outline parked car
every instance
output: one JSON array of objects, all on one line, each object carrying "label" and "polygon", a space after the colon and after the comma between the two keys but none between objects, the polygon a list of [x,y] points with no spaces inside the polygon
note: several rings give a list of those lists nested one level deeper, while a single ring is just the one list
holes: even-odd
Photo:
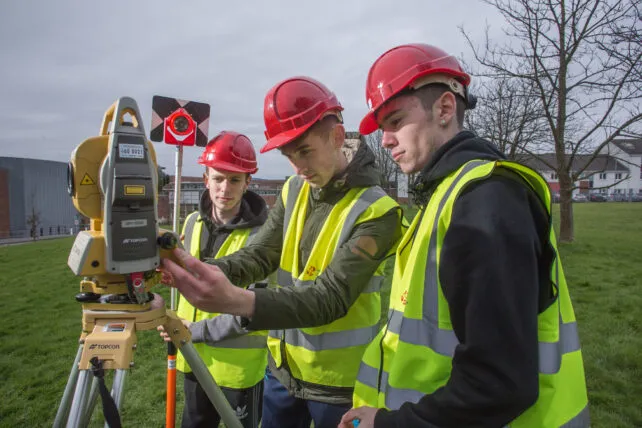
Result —
[{"label": "parked car", "polygon": [[577,194],[572,197],[573,202],[587,202],[588,200],[587,196],[583,194]]},{"label": "parked car", "polygon": [[605,202],[608,200],[606,196],[601,194],[594,193],[589,196],[589,201],[594,202]]}]

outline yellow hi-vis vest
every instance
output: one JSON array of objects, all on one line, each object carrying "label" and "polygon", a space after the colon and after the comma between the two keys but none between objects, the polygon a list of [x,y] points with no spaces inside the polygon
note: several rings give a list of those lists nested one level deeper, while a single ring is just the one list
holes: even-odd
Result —
[{"label": "yellow hi-vis vest", "polygon": [[[396,410],[405,402],[417,403],[423,395],[430,394],[447,383],[452,369],[452,360],[458,340],[453,331],[448,306],[439,281],[439,267],[442,245],[449,226],[455,201],[467,184],[489,177],[496,168],[506,168],[519,174],[538,194],[550,214],[551,206],[550,191],[544,179],[531,169],[508,161],[487,161],[475,160],[469,162],[446,178],[439,184],[427,205],[415,218],[399,244],[396,255],[388,322],[365,352],[354,391],[354,406],[369,406]],[[535,404],[508,425],[512,427],[585,427],[589,425],[588,402],[583,364],[575,318],[559,254],[551,271],[551,279],[557,298],[554,303],[538,316],[539,360],[539,396]],[[554,232],[551,226],[550,238],[551,244],[558,255]]]},{"label": "yellow hi-vis vest", "polygon": [[[256,331],[242,336],[224,340],[211,347],[204,343],[195,343],[194,346],[215,380],[219,386],[230,388],[241,389],[252,387],[262,380],[267,364],[267,352],[266,341],[267,331]],[[183,230],[185,237],[185,247],[194,257],[199,258],[200,254],[200,239],[203,225],[199,213],[193,212],[186,220]],[[233,253],[242,248],[248,243],[250,237],[259,228],[234,229],[224,242],[214,257],[219,258]],[[195,308],[184,298],[180,296],[177,312],[178,317],[195,322],[215,317],[220,314],[204,312]],[[192,371],[180,352],[177,358],[177,370],[184,372]]]},{"label": "yellow hi-vis vest", "polygon": [[[381,288],[384,281],[382,264],[344,317],[320,327],[269,331],[268,348],[278,368],[285,362],[294,378],[318,385],[353,388],[363,351],[379,331],[381,315]],[[399,205],[379,187],[357,188],[351,189],[335,204],[324,223],[305,266],[301,265],[299,258],[299,247],[307,211],[310,188],[308,183],[296,175],[286,182],[281,195],[285,207],[283,243],[280,265],[276,275],[279,287],[294,287],[312,284],[330,263],[336,250],[348,240],[354,227],[359,224],[380,217]]]}]

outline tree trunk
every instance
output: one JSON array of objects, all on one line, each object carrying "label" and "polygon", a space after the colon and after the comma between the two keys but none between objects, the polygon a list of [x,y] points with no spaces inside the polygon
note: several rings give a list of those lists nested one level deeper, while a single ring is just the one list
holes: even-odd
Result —
[{"label": "tree trunk", "polygon": [[560,234],[559,238],[560,242],[572,242],[574,238],[573,208],[572,197],[572,192],[573,184],[568,172],[559,175],[560,191]]}]

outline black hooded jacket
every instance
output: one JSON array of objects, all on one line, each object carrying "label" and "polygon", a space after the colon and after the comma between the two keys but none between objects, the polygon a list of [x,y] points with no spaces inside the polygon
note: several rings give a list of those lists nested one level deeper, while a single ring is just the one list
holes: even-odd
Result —
[{"label": "black hooded jacket", "polygon": [[[445,298],[448,302],[453,329],[460,343],[455,350],[450,378],[445,385],[415,404],[406,403],[395,411],[380,410],[376,415],[375,427],[503,427],[533,405],[538,396],[538,348],[537,315],[554,301],[550,279],[553,251],[549,243],[550,218],[536,194],[518,175],[499,168],[491,177],[469,185],[455,202],[449,228],[445,236],[440,259],[439,277]],[[425,204],[438,184],[448,175],[469,161],[476,159],[496,160],[505,158],[490,143],[464,130],[439,149],[420,175],[415,186],[414,199],[421,205]]]},{"label": "black hooded jacket", "polygon": [[200,259],[213,258],[232,231],[238,229],[245,229],[260,226],[266,221],[268,214],[266,203],[260,196],[253,192],[248,190],[243,195],[239,212],[230,222],[221,225],[217,225],[213,222],[212,215],[212,202],[207,190],[202,193],[200,200],[199,207],[200,221],[204,222],[200,238]]}]

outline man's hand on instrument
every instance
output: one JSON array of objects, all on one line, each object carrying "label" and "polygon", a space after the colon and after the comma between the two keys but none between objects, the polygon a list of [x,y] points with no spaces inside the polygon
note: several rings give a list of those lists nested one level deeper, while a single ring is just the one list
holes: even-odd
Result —
[{"label": "man's hand on instrument", "polygon": [[251,317],[254,311],[255,293],[233,285],[218,267],[204,263],[190,255],[185,250],[175,249],[172,254],[186,267],[184,268],[167,258],[162,259],[162,272],[171,275],[172,281],[168,285],[176,288],[193,306],[206,312],[219,313],[225,313],[247,317]]}]

